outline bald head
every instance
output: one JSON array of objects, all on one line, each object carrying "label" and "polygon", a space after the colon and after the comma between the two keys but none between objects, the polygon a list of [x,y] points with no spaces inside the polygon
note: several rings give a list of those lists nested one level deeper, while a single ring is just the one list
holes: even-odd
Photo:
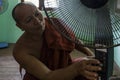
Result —
[{"label": "bald head", "polygon": [[19,15],[17,15],[18,13],[17,14],[18,10],[22,9],[21,10],[25,9],[22,7],[27,5],[32,7],[36,7],[33,3],[29,2],[20,2],[22,3],[18,3],[13,9],[12,11],[12,15],[13,19],[17,22],[15,23],[19,23],[19,20],[17,16]]}]

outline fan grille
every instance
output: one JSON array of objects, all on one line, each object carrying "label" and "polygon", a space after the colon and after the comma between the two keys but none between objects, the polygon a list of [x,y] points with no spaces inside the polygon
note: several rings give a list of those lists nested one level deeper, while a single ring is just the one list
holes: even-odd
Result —
[{"label": "fan grille", "polygon": [[[67,35],[65,30],[64,29],[64,28],[57,28],[59,27],[58,23],[62,24],[62,27],[64,26],[67,30],[68,28],[67,32],[72,34],[73,33],[75,34],[75,38],[83,41],[83,43],[85,43],[80,46],[85,46],[93,48],[107,48],[116,46],[120,45],[120,27],[119,29],[120,21],[120,16],[118,15],[112,14],[112,10],[108,5],[110,4],[107,4],[103,6],[100,8],[95,9],[89,8],[82,4],[80,0],[56,0],[56,2],[57,6],[52,8],[50,11],[47,11],[45,6],[43,4],[43,7],[47,16],[50,21],[54,26],[63,36],[72,41],[79,44],[79,42]],[[48,1],[50,0],[45,0],[47,4],[46,3],[47,8],[52,5],[50,4],[53,3]],[[57,19],[57,21],[53,19],[53,18]]]}]

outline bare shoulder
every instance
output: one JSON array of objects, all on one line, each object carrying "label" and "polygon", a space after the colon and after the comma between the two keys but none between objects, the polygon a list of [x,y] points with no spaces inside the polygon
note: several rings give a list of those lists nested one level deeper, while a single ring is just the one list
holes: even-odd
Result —
[{"label": "bare shoulder", "polygon": [[16,43],[13,49],[13,55],[17,55],[21,54],[19,55],[26,54],[30,54],[31,50],[27,44],[25,43],[27,42],[23,42],[21,39],[21,37]]},{"label": "bare shoulder", "polygon": [[42,44],[38,41],[39,42],[35,41],[26,39],[22,36],[21,36],[16,43],[13,50],[13,54],[17,55],[22,54],[28,54],[39,58],[40,54],[40,52],[41,48],[40,48]]}]

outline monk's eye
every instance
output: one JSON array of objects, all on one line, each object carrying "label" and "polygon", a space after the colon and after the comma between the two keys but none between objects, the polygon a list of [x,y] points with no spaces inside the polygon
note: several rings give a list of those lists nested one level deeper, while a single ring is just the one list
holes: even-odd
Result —
[{"label": "monk's eye", "polygon": [[32,21],[32,17],[29,17],[26,21],[26,23],[28,23]]},{"label": "monk's eye", "polygon": [[35,14],[36,17],[40,15],[39,14],[37,11]]}]

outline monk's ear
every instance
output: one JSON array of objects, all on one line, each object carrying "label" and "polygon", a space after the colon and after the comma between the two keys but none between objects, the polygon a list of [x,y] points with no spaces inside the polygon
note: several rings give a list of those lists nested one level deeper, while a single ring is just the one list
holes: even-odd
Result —
[{"label": "monk's ear", "polygon": [[24,30],[21,24],[17,23],[16,22],[16,26],[18,26],[23,32]]}]

